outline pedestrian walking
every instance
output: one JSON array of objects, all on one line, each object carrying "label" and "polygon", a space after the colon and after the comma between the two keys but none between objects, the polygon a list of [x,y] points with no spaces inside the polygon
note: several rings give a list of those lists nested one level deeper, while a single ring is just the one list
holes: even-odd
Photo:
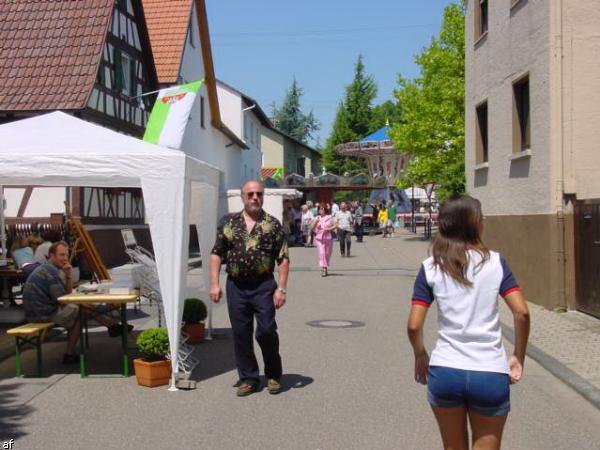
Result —
[{"label": "pedestrian walking", "polygon": [[397,208],[391,200],[389,205],[388,212],[388,216],[387,227],[388,235],[393,238],[394,236],[394,231],[395,223],[397,220]]},{"label": "pedestrian walking", "polygon": [[334,219],[337,227],[337,231],[340,248],[341,257],[350,257],[352,227],[353,225],[353,217],[347,206],[347,202],[342,202],[340,205],[340,209]]},{"label": "pedestrian walking", "polygon": [[[289,258],[287,242],[281,225],[277,219],[268,214],[262,209],[264,192],[263,185],[257,181],[247,181],[242,188],[242,200],[245,207],[241,212],[227,215],[220,220],[217,235],[210,259],[210,272],[211,278],[210,295],[213,302],[219,302],[222,295],[222,291],[219,283],[219,273],[222,261],[226,261],[227,281],[226,287],[228,310],[233,332],[235,357],[239,378],[237,396],[246,396],[260,389],[259,369],[254,351],[253,340],[253,323],[255,318],[257,323],[256,338],[263,356],[268,392],[272,394],[280,393],[281,387],[282,364],[279,352],[279,339],[275,317],[277,312],[286,302],[286,290],[289,267]],[[276,262],[279,266],[278,281],[274,277],[273,272]]]},{"label": "pedestrian walking", "polygon": [[385,204],[381,204],[381,210],[380,208],[378,213],[377,220],[379,227],[382,231],[382,237],[385,238],[387,230],[388,214]]},{"label": "pedestrian walking", "polygon": [[[427,385],[428,399],[439,426],[445,449],[469,449],[467,417],[471,426],[473,449],[499,449],[503,430],[510,407],[510,395],[509,384],[518,382],[522,376],[530,323],[528,309],[516,280],[504,258],[498,253],[488,249],[481,240],[483,218],[479,201],[468,196],[454,196],[445,201],[439,212],[439,232],[431,247],[431,256],[422,263],[415,283],[408,325],[408,333],[415,357],[415,381]],[[513,314],[515,334],[515,351],[508,360],[503,346],[498,307],[498,293],[502,296]],[[437,304],[438,320],[438,340],[430,359],[424,345],[423,326],[428,309],[434,300]]]},{"label": "pedestrian walking", "polygon": [[313,229],[315,232],[315,240],[318,252],[319,261],[319,265],[321,269],[321,277],[327,277],[333,246],[332,232],[337,228],[334,221],[325,205],[320,205],[318,217],[313,221]]},{"label": "pedestrian walking", "polygon": [[361,201],[359,199],[356,206],[354,216],[354,225],[356,238],[356,242],[363,242],[364,229],[363,224],[363,214],[364,214]]},{"label": "pedestrian walking", "polygon": [[303,205],[302,208],[301,226],[303,238],[303,243],[305,247],[312,247],[313,243],[312,223],[314,218],[313,214],[307,205]]}]

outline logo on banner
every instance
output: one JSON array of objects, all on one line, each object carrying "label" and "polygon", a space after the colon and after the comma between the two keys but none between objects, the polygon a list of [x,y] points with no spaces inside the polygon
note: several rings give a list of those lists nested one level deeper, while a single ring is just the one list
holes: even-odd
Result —
[{"label": "logo on banner", "polygon": [[171,105],[183,99],[187,94],[188,93],[182,93],[176,95],[170,96],[166,96],[161,99],[162,102]]}]

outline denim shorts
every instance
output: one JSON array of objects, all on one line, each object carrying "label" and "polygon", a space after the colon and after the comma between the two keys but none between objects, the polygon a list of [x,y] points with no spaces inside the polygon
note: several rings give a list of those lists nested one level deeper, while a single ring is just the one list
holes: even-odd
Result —
[{"label": "denim shorts", "polygon": [[430,366],[428,373],[428,400],[432,407],[450,408],[464,405],[468,410],[484,416],[506,416],[510,410],[510,399],[509,376],[504,373],[464,370],[438,366]]}]

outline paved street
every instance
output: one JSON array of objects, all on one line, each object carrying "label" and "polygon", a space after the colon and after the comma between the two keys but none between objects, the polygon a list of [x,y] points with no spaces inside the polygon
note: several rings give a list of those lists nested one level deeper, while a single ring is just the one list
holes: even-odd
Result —
[{"label": "paved street", "polygon": [[[427,245],[418,238],[406,236],[392,239],[368,236],[363,244],[352,243],[353,258],[340,259],[336,247],[330,277],[321,279],[316,263],[316,249],[295,248],[291,250],[292,264],[288,303],[278,316],[284,365],[284,393],[271,397],[265,390],[246,398],[237,398],[232,386],[236,379],[225,305],[215,307],[215,324],[221,338],[200,345],[197,351],[205,361],[192,377],[199,381],[197,390],[172,393],[163,388],[148,389],[137,386],[134,378],[93,378],[82,380],[74,372],[43,379],[8,379],[0,382],[0,439],[16,438],[15,449],[119,449],[123,448],[242,449],[440,449],[439,433],[426,401],[425,388],[412,381],[412,356],[405,329],[412,285],[419,262],[425,257]],[[600,441],[600,411],[569,387],[534,361],[529,358],[523,382],[512,388],[512,408],[505,434],[504,449],[588,449]],[[309,326],[308,321],[360,321],[352,328],[321,328]],[[435,311],[432,307],[426,329],[429,349],[435,337]],[[532,325],[536,330],[536,317],[534,313]]]}]

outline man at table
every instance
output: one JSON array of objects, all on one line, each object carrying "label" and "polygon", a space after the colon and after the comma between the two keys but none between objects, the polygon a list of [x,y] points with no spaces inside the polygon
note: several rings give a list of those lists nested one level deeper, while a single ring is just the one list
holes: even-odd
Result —
[{"label": "man at table", "polygon": [[[221,263],[226,261],[227,281],[227,296],[228,310],[233,332],[235,357],[239,376],[237,396],[245,396],[257,391],[260,387],[259,370],[253,346],[253,323],[255,316],[257,321],[256,339],[261,349],[264,362],[268,393],[277,394],[281,389],[282,362],[279,352],[279,340],[275,318],[276,310],[282,307],[286,300],[286,287],[289,268],[289,260],[287,242],[281,223],[262,209],[264,189],[259,181],[247,181],[242,188],[242,200],[245,208],[240,212],[225,216],[219,224],[216,241],[210,259],[210,272],[211,278],[210,295],[213,302],[219,302],[222,292],[219,283],[219,274]],[[273,275],[275,263],[279,265],[279,274],[277,283]]]},{"label": "man at table", "polygon": [[[71,266],[69,262],[69,253],[68,246],[63,240],[52,244],[48,251],[48,262],[41,265],[35,269],[27,279],[23,291],[23,301],[26,317],[29,322],[53,322],[57,325],[66,328],[68,332],[67,350],[63,358],[63,364],[69,364],[78,362],[78,356],[75,352],[77,342],[80,336],[80,327],[78,311],[78,307],[74,305],[59,305],[57,298],[72,292]],[[99,315],[90,314],[99,322],[108,327],[110,336],[120,336],[121,328],[115,320],[107,319]],[[61,277],[61,271],[64,275],[64,283]]]}]

